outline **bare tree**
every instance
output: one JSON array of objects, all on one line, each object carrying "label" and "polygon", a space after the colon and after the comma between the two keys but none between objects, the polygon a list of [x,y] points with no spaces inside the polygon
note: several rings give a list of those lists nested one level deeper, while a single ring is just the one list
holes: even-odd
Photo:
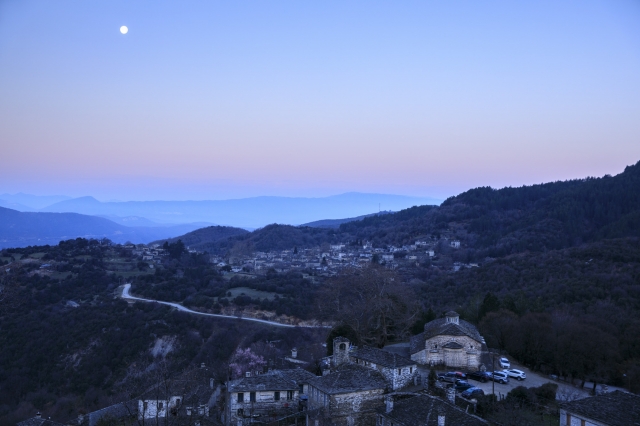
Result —
[{"label": "bare tree", "polygon": [[353,328],[362,342],[382,348],[388,341],[405,337],[416,318],[420,308],[414,293],[408,284],[402,282],[399,276],[393,272],[377,266],[372,266],[362,270],[352,270],[333,279],[328,281],[320,292],[317,304],[318,314],[322,320],[331,320],[346,324]]}]

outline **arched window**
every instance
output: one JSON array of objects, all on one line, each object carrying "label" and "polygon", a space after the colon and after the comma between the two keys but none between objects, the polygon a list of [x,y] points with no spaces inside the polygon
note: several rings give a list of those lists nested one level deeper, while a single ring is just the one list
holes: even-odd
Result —
[{"label": "arched window", "polygon": [[346,350],[346,345],[345,343],[341,343],[339,347],[341,351],[342,350]]}]

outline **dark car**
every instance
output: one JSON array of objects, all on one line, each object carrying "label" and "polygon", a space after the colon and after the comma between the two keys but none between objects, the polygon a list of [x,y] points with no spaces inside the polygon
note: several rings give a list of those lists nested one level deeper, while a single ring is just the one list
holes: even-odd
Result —
[{"label": "dark car", "polygon": [[484,396],[484,391],[481,389],[477,387],[472,387],[462,392],[461,395],[462,397],[467,399],[476,398],[482,396]]},{"label": "dark car", "polygon": [[458,380],[455,385],[455,389],[457,392],[461,392],[473,387],[475,387],[466,381],[462,380]]},{"label": "dark car", "polygon": [[476,372],[468,372],[467,375],[467,379],[471,379],[485,383],[491,380],[491,374],[488,372],[474,371]]},{"label": "dark car", "polygon": [[456,381],[462,379],[466,379],[466,374],[463,373],[458,371],[454,371],[456,372],[448,372],[443,374],[439,374],[438,376],[438,380],[441,381],[453,383],[456,383]]}]

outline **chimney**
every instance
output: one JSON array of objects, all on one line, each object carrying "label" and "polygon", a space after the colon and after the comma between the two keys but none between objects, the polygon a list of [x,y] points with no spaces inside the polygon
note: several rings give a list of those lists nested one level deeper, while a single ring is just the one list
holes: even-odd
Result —
[{"label": "chimney", "polygon": [[41,418],[41,414],[42,413],[38,412],[37,411],[36,418]]},{"label": "chimney", "polygon": [[212,378],[210,378],[210,389],[213,389],[214,387],[214,379]]},{"label": "chimney", "polygon": [[438,417],[438,426],[445,426],[445,415],[443,414],[439,414]]},{"label": "chimney", "polygon": [[393,409],[394,403],[393,399],[390,395],[386,400],[386,413],[390,413]]},{"label": "chimney", "polygon": [[205,364],[203,361],[201,364],[201,368],[204,369],[205,368]]},{"label": "chimney", "polygon": [[252,372],[248,371],[245,373],[245,377],[251,377],[251,373]]},{"label": "chimney", "polygon": [[291,357],[294,359],[298,358],[297,357],[297,348],[294,347],[291,351]]}]

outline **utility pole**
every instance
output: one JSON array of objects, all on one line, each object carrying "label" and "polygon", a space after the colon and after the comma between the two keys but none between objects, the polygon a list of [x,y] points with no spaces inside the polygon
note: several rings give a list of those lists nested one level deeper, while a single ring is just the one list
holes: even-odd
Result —
[{"label": "utility pole", "polygon": [[494,374],[495,370],[494,363],[495,360],[494,353],[490,351],[492,363],[492,374],[491,372],[492,384],[493,402],[495,405],[495,378]]}]

